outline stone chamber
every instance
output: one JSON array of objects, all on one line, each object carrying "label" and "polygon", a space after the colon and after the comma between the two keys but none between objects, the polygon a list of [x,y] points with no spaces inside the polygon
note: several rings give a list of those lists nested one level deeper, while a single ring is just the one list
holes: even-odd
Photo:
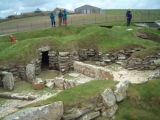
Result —
[{"label": "stone chamber", "polygon": [[[140,70],[150,70],[159,69],[160,67],[160,53],[156,53],[142,58],[136,58],[131,56],[136,52],[140,51],[144,48],[124,49],[120,50],[106,53],[102,53],[95,49],[80,49],[75,51],[69,52],[65,51],[67,52],[56,51],[52,50],[50,46],[45,46],[47,47],[42,47],[37,50],[39,55],[37,56],[40,56],[29,63],[25,65],[16,66],[5,66],[1,65],[0,68],[0,85],[7,89],[12,90],[13,90],[13,88],[9,88],[10,84],[13,84],[14,78],[19,77],[22,79],[20,80],[28,81],[29,83],[33,83],[34,79],[35,81],[36,76],[40,74],[42,69],[46,69],[55,70],[59,71],[62,74],[64,74],[71,70],[75,70],[74,66],[74,62],[77,61],[94,61],[97,66],[105,66],[114,63],[118,64],[129,70],[135,70],[133,69]],[[7,81],[3,78],[9,78],[4,76],[8,76],[9,75],[10,82],[7,83],[8,87],[3,84]],[[82,73],[88,76],[92,76],[89,70],[88,69],[88,73],[83,71]],[[89,68],[85,68],[86,70]]]}]

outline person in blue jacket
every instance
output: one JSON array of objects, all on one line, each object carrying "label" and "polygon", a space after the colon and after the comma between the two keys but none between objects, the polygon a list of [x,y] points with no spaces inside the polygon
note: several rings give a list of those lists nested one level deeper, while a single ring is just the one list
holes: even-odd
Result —
[{"label": "person in blue jacket", "polygon": [[[56,27],[55,22],[55,15],[52,13],[50,13],[50,17],[52,26],[53,27]],[[53,25],[54,23],[54,26]]]},{"label": "person in blue jacket", "polygon": [[126,13],[127,25],[128,26],[130,26],[130,24],[132,17],[131,10],[129,8]]},{"label": "person in blue jacket", "polygon": [[63,11],[63,23],[66,27],[67,25],[67,13],[65,9]]}]

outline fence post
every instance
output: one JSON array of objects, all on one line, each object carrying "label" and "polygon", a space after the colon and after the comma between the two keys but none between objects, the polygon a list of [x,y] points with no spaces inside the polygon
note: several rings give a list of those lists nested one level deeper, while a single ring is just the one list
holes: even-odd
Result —
[{"label": "fence post", "polygon": [[85,18],[83,16],[83,26],[85,23]]},{"label": "fence post", "polygon": [[71,19],[71,27],[72,25],[72,17]]},{"label": "fence post", "polygon": [[18,23],[17,25],[17,33],[18,31]]},{"label": "fence post", "polygon": [[32,29],[32,20],[31,22],[31,31]]},{"label": "fence post", "polygon": [[2,27],[2,35],[3,33],[3,25]]},{"label": "fence post", "polygon": [[155,12],[154,15],[154,22],[156,20],[155,17]]},{"label": "fence post", "polygon": [[96,14],[95,16],[95,24],[96,22]]},{"label": "fence post", "polygon": [[106,23],[107,21],[107,14],[106,16]]},{"label": "fence post", "polygon": [[3,35],[3,25],[1,29],[2,33]]},{"label": "fence post", "polygon": [[46,20],[45,22],[45,29],[46,27]]}]

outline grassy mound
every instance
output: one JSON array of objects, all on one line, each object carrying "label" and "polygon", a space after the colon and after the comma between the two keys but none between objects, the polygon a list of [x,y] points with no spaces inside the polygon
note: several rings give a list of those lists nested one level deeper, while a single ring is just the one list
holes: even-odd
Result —
[{"label": "grassy mound", "polygon": [[119,119],[128,120],[159,120],[160,116],[159,109],[160,111],[160,86],[159,88],[160,83],[160,79],[158,79],[156,80],[148,81],[148,82],[141,84],[135,85],[137,84],[132,84],[129,88],[128,92],[128,96],[126,100],[125,100],[119,104],[119,108],[117,114],[116,113],[117,120]]},{"label": "grassy mound", "polygon": [[[79,26],[72,26],[52,28],[40,30],[31,31],[12,34],[19,41],[16,43],[11,43],[9,37],[9,35],[1,36],[0,37],[0,63],[6,64],[13,63],[19,64],[28,62],[32,59],[37,57],[37,49],[42,46],[48,46],[46,45],[52,46],[53,50],[66,51],[71,51],[76,50],[80,48],[92,48],[97,49],[102,52],[117,50],[127,48],[133,48],[138,46],[141,47],[146,48],[145,50],[140,52],[139,56],[147,54],[156,52],[160,50],[160,35],[158,31],[153,29],[132,26],[133,31],[127,31],[128,28],[121,22],[117,22],[113,23],[106,23],[93,25]],[[146,40],[139,38],[135,35],[135,32],[139,30],[144,31],[153,35],[157,40],[157,42]],[[111,29],[100,27],[100,25],[109,25],[113,26],[112,29]]]},{"label": "grassy mound", "polygon": [[[159,88],[160,83],[160,79],[156,79],[158,80],[153,80],[146,82],[142,84],[131,84],[128,89],[127,96],[127,98],[123,101],[119,103],[118,104],[119,108],[115,115],[115,120],[140,120],[144,119],[145,120],[149,120],[153,119],[155,120],[159,120],[160,114],[159,115],[160,103],[160,86]],[[46,100],[30,105],[31,106],[43,105],[57,101],[63,101],[65,105],[77,104],[80,105],[77,103],[85,104],[86,100],[90,98],[94,98],[95,96],[99,96],[105,89],[110,87],[110,88],[114,89],[114,86],[118,83],[114,81],[97,80],[96,81],[92,81],[78,86],[73,88],[68,89],[64,91],[63,91],[56,96],[50,98]],[[100,118],[97,118],[97,120],[105,120],[105,118],[101,116]]]}]

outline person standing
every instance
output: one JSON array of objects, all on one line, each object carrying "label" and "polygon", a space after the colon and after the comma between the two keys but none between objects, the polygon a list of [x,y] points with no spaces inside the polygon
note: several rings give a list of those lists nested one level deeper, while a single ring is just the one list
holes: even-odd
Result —
[{"label": "person standing", "polygon": [[62,23],[62,13],[61,9],[59,13],[58,13],[59,25],[60,27]]},{"label": "person standing", "polygon": [[[55,25],[55,15],[52,13],[50,13],[50,16],[52,27],[57,27]],[[53,25],[54,23],[54,26]]]},{"label": "person standing", "polygon": [[128,9],[126,13],[127,25],[127,27],[131,25],[130,24],[132,18],[131,9]]},{"label": "person standing", "polygon": [[65,9],[64,8],[63,15],[63,23],[66,27],[67,25],[67,13]]}]

